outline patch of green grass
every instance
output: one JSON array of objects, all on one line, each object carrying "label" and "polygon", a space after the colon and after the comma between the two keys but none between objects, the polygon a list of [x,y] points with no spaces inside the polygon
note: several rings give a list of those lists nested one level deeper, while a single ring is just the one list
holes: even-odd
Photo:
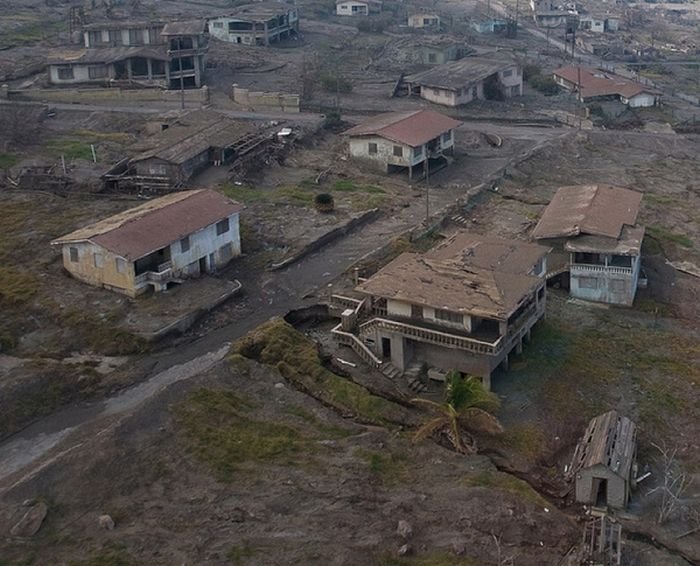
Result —
[{"label": "patch of green grass", "polygon": [[286,407],[285,411],[287,414],[298,417],[306,423],[314,427],[319,434],[324,439],[341,439],[352,435],[355,432],[351,429],[335,425],[324,423],[312,413],[301,407],[294,405]]},{"label": "patch of green grass", "polygon": [[475,475],[465,477],[461,482],[468,487],[482,487],[490,489],[495,489],[515,495],[534,504],[544,506],[549,506],[548,502],[526,482],[512,475],[493,470],[495,471],[485,471]]},{"label": "patch of green grass", "polygon": [[405,409],[371,393],[363,387],[326,369],[319,358],[316,344],[282,319],[274,319],[254,330],[233,344],[232,352],[274,367],[289,381],[296,387],[310,394],[323,402],[331,405],[344,414],[352,415],[360,421],[374,424],[403,423],[407,413]]},{"label": "patch of green grass", "polygon": [[670,243],[679,245],[685,248],[689,249],[694,247],[693,240],[682,234],[676,234],[661,226],[649,226],[646,230],[647,234],[661,243]]},{"label": "patch of green grass", "polygon": [[91,161],[93,158],[90,144],[82,140],[67,138],[48,140],[45,144],[46,149],[54,158],[59,158],[63,155],[66,160],[82,159]]},{"label": "patch of green grass", "polygon": [[4,267],[0,266],[0,306],[16,305],[20,305],[30,300],[39,290],[40,284],[37,278],[32,274],[25,271],[16,270],[9,267]]},{"label": "patch of green grass", "polygon": [[19,157],[17,155],[10,153],[0,153],[0,170],[8,169],[15,165],[19,161]]},{"label": "patch of green grass", "polygon": [[247,542],[239,544],[235,545],[230,548],[226,555],[227,560],[234,566],[242,566],[259,551]]},{"label": "patch of green grass", "polygon": [[134,559],[128,551],[126,546],[121,543],[111,542],[98,551],[93,553],[87,558],[70,562],[69,563],[70,566],[135,566],[140,563]]},{"label": "patch of green grass", "polygon": [[359,448],[354,451],[354,455],[362,459],[367,463],[369,470],[374,477],[383,483],[390,485],[406,481],[410,479],[410,475],[407,463],[407,458],[392,452],[383,452]]},{"label": "patch of green grass", "polygon": [[246,415],[251,406],[249,402],[229,391],[201,389],[192,394],[174,409],[177,422],[183,429],[188,442],[188,447],[197,458],[206,463],[214,470],[221,481],[229,482],[234,480],[237,472],[248,466],[264,463],[284,465],[298,465],[306,461],[314,446],[311,440],[305,437],[295,428],[282,424],[252,419]]},{"label": "patch of green grass", "polygon": [[534,462],[542,453],[545,445],[545,434],[534,424],[527,423],[508,427],[498,440],[513,450],[530,462]]},{"label": "patch of green grass", "polygon": [[314,202],[315,193],[312,191],[302,187],[292,186],[286,186],[275,189],[273,198],[276,200],[286,199],[305,205],[310,205]]},{"label": "patch of green grass", "polygon": [[377,566],[478,566],[482,563],[476,560],[464,557],[460,557],[450,553],[436,553],[428,555],[404,557],[382,556],[377,559]]},{"label": "patch of green grass", "polygon": [[222,192],[228,197],[244,203],[251,203],[266,200],[265,191],[259,188],[255,188],[245,185],[224,184],[220,187]]},{"label": "patch of green grass", "polygon": [[383,194],[386,192],[382,188],[370,185],[356,185],[353,181],[346,179],[340,179],[335,182],[332,187],[332,191],[343,192],[361,192],[371,194]]}]

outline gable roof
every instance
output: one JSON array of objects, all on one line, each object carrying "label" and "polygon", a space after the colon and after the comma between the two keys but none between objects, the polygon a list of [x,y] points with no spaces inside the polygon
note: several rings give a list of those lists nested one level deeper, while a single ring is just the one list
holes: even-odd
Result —
[{"label": "gable roof", "polygon": [[[370,295],[455,312],[505,320],[542,281],[540,277],[529,274],[537,261],[547,253],[548,248],[520,242],[463,234],[448,240],[445,244],[426,254],[404,253],[357,287],[358,291]],[[521,253],[534,261],[529,266],[521,257]]]},{"label": "gable roof", "polygon": [[102,247],[130,261],[134,261],[238,212],[244,209],[243,205],[226,197],[217,191],[206,189],[200,189],[172,193],[107,218],[51,241],[51,245],[61,245],[73,243],[90,242]]},{"label": "gable roof", "polygon": [[659,94],[655,89],[632,81],[614,74],[590,67],[580,67],[580,80],[579,76],[579,67],[573,66],[566,66],[555,70],[552,74],[576,85],[580,85],[580,93],[582,98],[617,95],[626,98],[630,98],[642,93]]},{"label": "gable roof", "polygon": [[635,455],[636,431],[636,426],[629,418],[621,416],[615,409],[601,415],[594,417],[589,423],[582,440],[577,446],[573,458],[570,473],[572,475],[583,469],[599,465],[603,465],[625,479],[629,479],[630,474]]},{"label": "gable roof", "polygon": [[498,72],[517,65],[514,61],[505,58],[491,57],[479,57],[469,56],[462,59],[441,65],[416,74],[405,77],[406,82],[414,83],[424,86],[436,87],[448,90],[457,90],[466,86],[470,86],[481,81]]},{"label": "gable roof", "polygon": [[373,117],[348,130],[343,134],[352,137],[371,135],[375,135],[414,147],[420,146],[448,131],[462,124],[462,122],[431,110],[420,110],[416,111],[384,113]]},{"label": "gable roof", "polygon": [[560,187],[543,213],[533,232],[533,238],[538,239],[580,236],[584,234],[620,239],[624,225],[635,226],[643,193],[632,189],[608,185],[581,185]]},{"label": "gable roof", "polygon": [[174,22],[169,22],[165,24],[160,35],[167,36],[188,36],[204,34],[207,28],[205,19],[197,19],[193,20]]}]

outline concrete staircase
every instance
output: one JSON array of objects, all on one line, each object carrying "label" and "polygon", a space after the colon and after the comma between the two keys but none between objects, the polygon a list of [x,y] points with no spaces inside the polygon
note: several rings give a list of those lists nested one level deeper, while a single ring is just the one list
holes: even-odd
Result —
[{"label": "concrete staircase", "polygon": [[392,364],[389,362],[384,362],[380,368],[381,372],[390,379],[394,380],[401,376],[402,372]]}]

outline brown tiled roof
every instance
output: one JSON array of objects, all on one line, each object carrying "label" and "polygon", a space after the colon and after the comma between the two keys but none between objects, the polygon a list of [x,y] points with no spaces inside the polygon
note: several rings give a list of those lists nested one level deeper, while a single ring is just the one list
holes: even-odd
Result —
[{"label": "brown tiled roof", "polygon": [[85,227],[52,241],[52,245],[59,245],[89,241],[106,249],[130,261],[134,261],[221,220],[243,209],[243,205],[226,197],[217,191],[206,189],[177,192],[158,198]]},{"label": "brown tiled roof", "polygon": [[370,135],[375,135],[413,147],[420,146],[446,132],[459,126],[461,122],[439,113],[429,110],[419,110],[417,111],[384,113],[371,118],[348,130],[344,134],[352,137]]},{"label": "brown tiled roof", "polygon": [[[601,70],[585,67],[580,67],[580,90],[582,98],[589,98],[619,95],[627,99],[642,93],[658,94],[656,90],[649,87]],[[579,68],[575,66],[565,66],[554,71],[554,75],[576,85],[579,85]]]},{"label": "brown tiled roof", "polygon": [[559,238],[578,236],[584,234],[619,239],[625,225],[635,225],[642,197],[641,193],[631,189],[607,185],[582,185],[560,187],[544,211],[533,233],[534,239]]},{"label": "brown tiled roof", "polygon": [[[447,242],[445,246],[425,255],[406,253],[395,259],[358,287],[357,291],[373,296],[402,301],[413,304],[479,316],[506,320],[542,281],[540,277],[529,274],[537,260],[547,253],[547,248],[511,241],[465,236]],[[520,248],[534,260],[527,268],[517,254]],[[458,248],[461,241],[468,244],[461,253]]]},{"label": "brown tiled roof", "polygon": [[580,470],[599,465],[603,465],[625,479],[629,478],[635,455],[636,433],[636,426],[629,418],[622,416],[616,411],[612,410],[596,417],[591,420],[587,428],[582,441],[578,445],[575,452],[570,473],[574,474]]}]

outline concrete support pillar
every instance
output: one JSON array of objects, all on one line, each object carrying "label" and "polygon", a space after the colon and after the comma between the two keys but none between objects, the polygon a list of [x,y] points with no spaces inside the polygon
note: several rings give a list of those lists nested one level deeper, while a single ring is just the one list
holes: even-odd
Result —
[{"label": "concrete support pillar", "polygon": [[200,58],[197,56],[193,56],[193,61],[195,76],[195,85],[197,88],[201,87],[201,73]]},{"label": "concrete support pillar", "polygon": [[132,78],[132,71],[131,60],[130,58],[126,60],[127,66],[127,75],[129,80],[133,79]]},{"label": "concrete support pillar", "polygon": [[525,335],[525,342],[528,343],[531,341],[531,329],[532,328],[528,329]]},{"label": "concrete support pillar", "polygon": [[521,355],[523,351],[523,342],[522,338],[518,340],[515,350],[517,355]]},{"label": "concrete support pillar", "polygon": [[501,367],[506,371],[508,371],[509,367],[509,354],[506,354],[506,355],[501,363]]},{"label": "concrete support pillar", "polygon": [[269,34],[267,22],[265,22],[264,25],[264,44],[265,46],[269,46],[270,42],[269,41]]},{"label": "concrete support pillar", "polygon": [[147,68],[148,80],[151,81],[153,77],[152,65],[152,61],[149,57],[147,60]]},{"label": "concrete support pillar", "polygon": [[409,165],[409,181],[412,181],[412,177],[413,167],[412,165]]},{"label": "concrete support pillar", "polygon": [[481,381],[483,386],[486,391],[490,391],[491,389],[491,376],[490,374],[482,378]]}]

